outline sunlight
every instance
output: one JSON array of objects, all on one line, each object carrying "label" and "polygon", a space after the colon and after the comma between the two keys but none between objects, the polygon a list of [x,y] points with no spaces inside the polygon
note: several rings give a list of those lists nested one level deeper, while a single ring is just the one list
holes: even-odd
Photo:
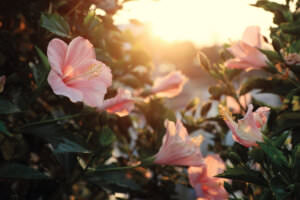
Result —
[{"label": "sunlight", "polygon": [[[249,4],[257,2],[254,0],[185,0],[164,0],[158,1],[140,0],[125,4],[124,9],[118,13],[115,18],[117,24],[126,24],[131,19],[136,19],[150,26],[152,31],[153,35],[157,36],[166,41],[190,40],[199,45],[205,45],[226,42],[240,38],[245,28],[250,25],[258,25],[262,28],[262,32],[265,36],[269,34],[269,27],[272,23],[272,15],[256,7],[249,6]],[[277,2],[284,3],[284,0],[277,0]]]}]

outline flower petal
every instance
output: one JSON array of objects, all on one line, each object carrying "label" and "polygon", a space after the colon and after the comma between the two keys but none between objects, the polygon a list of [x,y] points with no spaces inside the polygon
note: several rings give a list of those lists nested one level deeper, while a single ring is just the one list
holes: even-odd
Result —
[{"label": "flower petal", "polygon": [[62,70],[66,70],[68,71],[67,67],[71,65],[74,69],[82,64],[80,63],[88,59],[95,59],[96,57],[93,45],[86,39],[83,39],[85,38],[79,36],[72,40],[69,45],[67,51],[64,63],[64,66],[67,68]]},{"label": "flower petal", "polygon": [[242,41],[246,43],[251,46],[259,48],[261,48],[263,40],[263,38],[261,34],[260,33],[260,27],[258,26],[250,26],[245,29],[245,30],[242,37]]},{"label": "flower petal", "polygon": [[178,95],[182,90],[183,86],[187,81],[187,78],[179,71],[174,71],[176,72],[172,72],[167,75],[163,77],[157,78],[154,82],[152,89],[152,93],[159,97],[164,97],[171,98]]},{"label": "flower petal", "polygon": [[115,113],[121,117],[128,115],[134,107],[134,102],[131,95],[130,91],[128,90],[119,89],[117,94],[115,97],[105,100],[102,106],[97,109],[100,110],[105,110],[110,113]]},{"label": "flower petal", "polygon": [[174,122],[168,121],[166,120],[165,124],[166,124],[167,131],[163,139],[163,142],[159,151],[155,156],[155,163],[160,164],[176,165],[191,166],[199,166],[203,164],[202,155],[200,151],[200,146],[189,137],[185,128],[182,123],[178,120],[175,127]]},{"label": "flower petal", "polygon": [[49,44],[47,50],[47,54],[49,62],[51,67],[57,74],[62,75],[62,69],[64,65],[64,62],[67,51],[68,46],[64,41],[54,38],[56,39],[52,39]]},{"label": "flower petal", "polygon": [[65,84],[59,75],[53,70],[51,70],[48,76],[48,82],[50,86],[55,94],[60,95],[66,96],[73,102],[83,101],[83,96],[81,92],[78,90],[74,88],[70,87],[66,85]]}]

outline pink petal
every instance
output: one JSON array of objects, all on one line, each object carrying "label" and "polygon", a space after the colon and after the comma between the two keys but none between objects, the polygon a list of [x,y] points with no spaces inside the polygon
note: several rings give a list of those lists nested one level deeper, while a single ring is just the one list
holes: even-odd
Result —
[{"label": "pink petal", "polygon": [[225,170],[225,165],[223,161],[219,156],[220,155],[215,154],[211,154],[207,156],[206,157],[204,160],[205,164],[208,166],[207,169],[207,175],[211,177],[213,177],[221,173]]},{"label": "pink petal", "polygon": [[[85,38],[78,36],[80,37],[77,37],[71,41],[68,47],[64,63],[65,68],[66,67],[71,66],[74,68],[81,66],[81,62],[82,62],[89,59],[95,59],[96,57],[94,49],[92,44],[86,39],[83,39]],[[68,69],[64,69],[64,71],[66,70]]]},{"label": "pink petal", "polygon": [[187,78],[179,71],[174,71],[176,72],[172,72],[165,76],[160,78],[157,78],[154,82],[152,89],[152,93],[159,97],[164,97],[171,98],[178,95],[182,90],[183,86],[187,81]]},{"label": "pink petal", "polygon": [[266,124],[268,115],[270,111],[270,108],[266,107],[261,107],[257,109],[254,113],[254,118],[256,122],[256,126],[259,128],[260,128]]},{"label": "pink petal", "polygon": [[219,157],[218,155],[214,154],[206,157],[203,166],[197,167],[189,167],[188,170],[188,176],[190,184],[194,189],[196,193],[197,199],[210,200],[220,200],[227,199],[228,195],[223,186],[224,179],[213,177],[217,174],[225,169],[225,166],[223,162]]},{"label": "pink petal", "polygon": [[202,181],[200,180],[205,180],[207,177],[207,168],[205,164],[202,165],[204,166],[194,167],[189,167],[188,169],[188,173],[189,181],[190,185],[194,187],[200,182]]},{"label": "pink petal", "polygon": [[134,107],[134,102],[131,96],[131,94],[129,90],[127,90],[119,89],[117,94],[115,97],[105,100],[103,104],[98,110],[105,110],[110,113],[115,113],[121,117],[128,115],[133,109]]},{"label": "pink petal", "polygon": [[62,69],[64,65],[64,61],[66,54],[68,46],[65,42],[59,39],[52,39],[49,44],[47,50],[47,54],[49,62],[51,67],[57,74],[62,75]]},{"label": "pink petal", "polygon": [[73,102],[83,101],[83,95],[80,91],[75,88],[70,87],[66,85],[65,84],[60,76],[53,70],[51,70],[48,76],[48,82],[50,86],[55,94],[60,95],[66,96]]},{"label": "pink petal", "polygon": [[259,48],[261,48],[262,44],[263,37],[260,32],[260,27],[258,26],[251,26],[247,27],[243,34],[242,39],[242,41],[246,43],[251,46]]},{"label": "pink petal", "polygon": [[[100,71],[98,72],[94,75],[86,77],[85,75],[79,76],[82,74],[77,74],[75,70],[74,74],[73,74],[75,78],[73,80],[71,75],[69,78],[69,80],[67,83],[68,86],[75,88],[80,91],[82,92],[83,98],[83,102],[87,105],[93,107],[100,107],[102,104],[104,100],[104,95],[105,95],[107,91],[107,87],[111,86],[112,77],[110,69],[105,65],[103,63],[96,60],[88,60],[81,65],[85,66],[90,66],[94,64],[97,65],[101,65]],[[78,68],[86,68],[81,66]]]},{"label": "pink petal", "polygon": [[193,166],[199,166],[203,164],[202,153],[201,155],[199,144],[195,143],[188,135],[186,129],[180,121],[177,121],[176,126],[175,126],[174,122],[166,121],[166,125],[167,131],[165,136],[164,136],[162,145],[159,151],[155,156],[155,163],[160,164],[176,165]]}]

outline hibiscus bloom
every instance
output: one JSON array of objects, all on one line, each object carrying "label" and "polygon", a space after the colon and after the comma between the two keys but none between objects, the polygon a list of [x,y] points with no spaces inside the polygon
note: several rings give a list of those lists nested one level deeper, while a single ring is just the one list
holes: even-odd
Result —
[{"label": "hibiscus bloom", "polygon": [[225,179],[214,177],[217,175],[223,172],[225,168],[225,166],[223,162],[218,155],[214,154],[215,155],[209,155],[204,159],[204,163],[202,166],[198,167],[189,167],[188,169],[188,173],[189,181],[191,185],[194,189],[198,200],[223,200],[228,199],[228,194],[224,188],[223,185]]},{"label": "hibiscus bloom", "polygon": [[263,136],[261,132],[261,128],[265,125],[267,121],[267,117],[270,109],[267,107],[262,107],[258,108],[254,113],[253,110],[253,105],[251,104],[249,105],[248,106],[248,110],[246,114],[243,119],[238,120],[237,124],[234,120],[233,120],[231,115],[227,109],[223,108],[221,110],[222,114],[227,125],[230,128],[232,132],[233,139],[237,142],[246,147],[254,146],[258,146],[256,142],[262,142],[263,140]]},{"label": "hibiscus bloom", "polygon": [[258,50],[264,48],[269,45],[265,42],[263,37],[260,33],[260,28],[257,26],[249,26],[251,27],[247,27],[243,35],[242,40],[241,40],[237,42],[229,48],[228,49],[235,57],[235,58],[228,60],[225,64],[226,67],[233,68],[246,69],[259,68],[263,67],[267,65],[267,57]]},{"label": "hibiscus bloom", "polygon": [[187,131],[183,124],[178,119],[175,126],[175,122],[165,120],[166,133],[163,139],[163,142],[160,148],[158,153],[154,156],[155,158],[154,163],[160,164],[173,165],[194,166],[198,166],[203,164],[203,160],[202,155],[200,151],[200,142],[201,144],[200,138],[193,138],[189,136]]},{"label": "hibiscus bloom", "polygon": [[105,100],[104,101],[101,107],[98,108],[98,111],[106,110],[109,113],[114,113],[121,117],[128,115],[134,108],[134,101],[132,97],[131,93],[129,90],[119,89],[117,94],[115,97]]},{"label": "hibiscus bloom", "polygon": [[68,97],[73,102],[82,102],[89,106],[95,107],[96,106],[100,106],[103,102],[104,96],[108,88],[112,83],[112,77],[111,70],[103,63],[97,60],[93,46],[88,40],[81,37],[75,37],[68,46],[64,41],[57,39],[50,40],[47,51],[48,59],[51,66],[51,70],[48,76],[48,82],[54,93],[58,95],[62,95]]},{"label": "hibiscus bloom", "polygon": [[181,93],[182,89],[184,85],[187,81],[187,77],[184,75],[179,71],[174,71],[176,72],[172,72],[167,75],[163,77],[157,78],[154,82],[151,92],[157,96],[160,97],[164,97],[171,98],[176,96]]}]

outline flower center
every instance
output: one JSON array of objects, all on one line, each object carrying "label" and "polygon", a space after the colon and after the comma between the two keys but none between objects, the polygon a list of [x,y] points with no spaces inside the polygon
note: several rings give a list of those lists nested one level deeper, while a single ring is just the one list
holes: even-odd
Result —
[{"label": "flower center", "polygon": [[78,70],[77,72],[72,66],[68,67],[68,68],[66,72],[63,77],[63,81],[67,84],[70,84],[75,81],[82,80],[90,80],[98,76],[101,72],[102,67],[101,64],[93,64],[89,66],[88,66],[86,70],[82,71]]}]

